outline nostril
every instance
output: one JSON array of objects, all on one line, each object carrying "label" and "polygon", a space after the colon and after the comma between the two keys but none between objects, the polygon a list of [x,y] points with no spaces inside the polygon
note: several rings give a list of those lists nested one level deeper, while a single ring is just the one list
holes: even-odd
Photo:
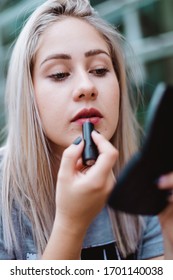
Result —
[{"label": "nostril", "polygon": [[83,98],[85,95],[83,93],[79,95],[79,98]]}]

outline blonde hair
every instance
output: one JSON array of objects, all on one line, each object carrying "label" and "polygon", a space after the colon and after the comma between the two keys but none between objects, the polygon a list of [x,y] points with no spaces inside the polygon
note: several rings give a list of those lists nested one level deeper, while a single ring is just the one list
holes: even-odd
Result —
[{"label": "blonde hair", "polygon": [[[7,80],[6,96],[8,111],[8,134],[3,162],[2,214],[2,218],[4,231],[4,242],[9,252],[13,247],[19,248],[13,227],[12,216],[12,208],[17,204],[20,210],[21,216],[23,211],[30,220],[34,230],[33,233],[39,254],[43,252],[49,238],[52,228],[55,212],[55,190],[52,173],[52,164],[53,160],[49,143],[43,131],[35,100],[32,79],[32,70],[40,36],[51,24],[67,16],[77,17],[87,22],[96,28],[106,41],[110,50],[112,60],[119,82],[121,94],[120,114],[118,127],[114,136],[111,141],[116,146],[119,151],[119,160],[114,172],[117,176],[121,169],[137,148],[136,121],[130,105],[127,88],[127,80],[126,70],[122,48],[123,38],[113,27],[101,19],[86,0],[49,0],[35,10],[23,29],[15,45],[10,62]],[[136,250],[140,234],[140,218],[129,215],[111,211],[110,215],[120,251],[124,256]]]}]

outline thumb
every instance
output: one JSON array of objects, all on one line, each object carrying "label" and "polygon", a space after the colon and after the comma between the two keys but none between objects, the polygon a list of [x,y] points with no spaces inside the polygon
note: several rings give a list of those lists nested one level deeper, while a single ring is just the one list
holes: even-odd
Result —
[{"label": "thumb", "polygon": [[73,175],[76,169],[76,165],[78,161],[81,156],[83,149],[84,144],[82,140],[79,144],[77,143],[76,145],[75,143],[71,144],[68,148],[64,150],[62,157],[59,171],[58,176],[68,176]]}]

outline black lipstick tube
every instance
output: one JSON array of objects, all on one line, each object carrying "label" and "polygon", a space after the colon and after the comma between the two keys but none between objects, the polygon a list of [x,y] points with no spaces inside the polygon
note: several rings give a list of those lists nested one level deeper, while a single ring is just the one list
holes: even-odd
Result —
[{"label": "black lipstick tube", "polygon": [[85,122],[82,127],[84,143],[84,149],[82,154],[83,164],[86,166],[92,166],[95,162],[98,156],[98,151],[97,147],[92,139],[91,134],[91,133],[94,129],[94,127],[93,123],[89,122]]}]

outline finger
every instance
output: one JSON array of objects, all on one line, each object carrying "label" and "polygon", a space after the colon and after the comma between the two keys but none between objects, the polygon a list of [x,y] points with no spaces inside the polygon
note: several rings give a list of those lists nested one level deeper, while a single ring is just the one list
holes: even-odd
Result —
[{"label": "finger", "polygon": [[[107,175],[108,172],[110,172],[118,157],[118,152],[112,144],[100,134],[96,133],[98,132],[93,131],[92,133],[92,137],[99,151],[99,155],[94,167],[98,169],[98,172],[103,172],[102,175]],[[93,169],[91,168],[90,170],[92,171]],[[95,172],[94,170],[93,172]]]},{"label": "finger", "polygon": [[99,133],[94,130],[93,130],[91,135],[93,140],[94,140],[95,144],[96,144],[100,154],[105,152],[106,149],[112,149],[113,146],[112,145],[103,135]]},{"label": "finger", "polygon": [[83,162],[82,158],[79,158],[76,165],[77,170],[79,170],[80,171],[83,167]]},{"label": "finger", "polygon": [[79,145],[74,144],[70,145],[63,153],[60,166],[59,172],[58,176],[69,176],[73,175],[76,169],[76,167],[77,163],[81,156],[84,144],[83,141],[78,144]]},{"label": "finger", "polygon": [[83,161],[81,157],[77,162],[76,166],[76,170],[82,173],[86,173],[87,171],[90,167],[83,165]]},{"label": "finger", "polygon": [[112,191],[112,189],[113,189],[116,182],[116,179],[114,174],[112,170],[111,171],[109,174],[107,181],[107,191],[109,195],[110,191]]},{"label": "finger", "polygon": [[169,188],[173,188],[173,172],[170,173],[162,176],[161,176],[158,181],[158,187],[164,189]]},{"label": "finger", "polygon": [[99,153],[99,157],[102,159],[103,156],[106,161],[109,157],[109,167],[112,167],[114,165],[115,161],[118,157],[118,151],[103,135],[99,134],[95,131],[92,132],[92,137],[94,141],[97,146]]}]

